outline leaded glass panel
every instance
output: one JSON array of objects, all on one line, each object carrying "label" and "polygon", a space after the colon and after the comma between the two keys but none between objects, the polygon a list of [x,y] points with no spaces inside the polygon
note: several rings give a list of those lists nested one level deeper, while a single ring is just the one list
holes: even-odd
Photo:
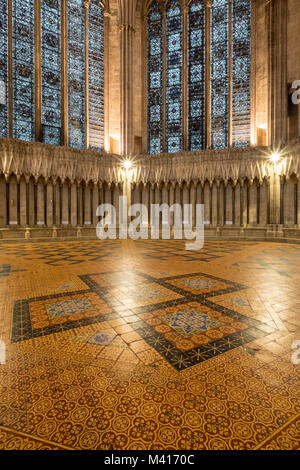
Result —
[{"label": "leaded glass panel", "polygon": [[68,27],[68,140],[70,146],[81,149],[85,148],[85,58],[85,13],[84,0],[68,0],[67,5]]},{"label": "leaded glass panel", "polygon": [[250,89],[251,67],[251,0],[233,0],[232,7],[232,139],[234,147],[247,147],[250,143]]},{"label": "leaded glass panel", "polygon": [[228,0],[213,0],[211,11],[211,145],[213,149],[222,149],[228,147],[229,110],[229,79],[228,75],[229,71],[228,12]]},{"label": "leaded glass panel", "polygon": [[0,0],[0,65],[0,137],[8,137],[8,10],[7,6],[8,4],[7,0]]},{"label": "leaded glass panel", "polygon": [[42,92],[42,113],[43,141],[49,144],[56,145],[60,145],[61,135],[61,42],[61,0],[42,0],[41,7],[41,40]]},{"label": "leaded glass panel", "polygon": [[163,42],[162,15],[157,2],[153,2],[148,17],[148,152],[151,154],[162,153],[163,131],[162,123],[163,107],[163,87],[162,66]]},{"label": "leaded glass panel", "polygon": [[88,29],[89,45],[89,130],[89,143],[90,148],[98,150],[103,150],[104,146],[104,12],[98,0],[91,0],[89,4]]},{"label": "leaded glass panel", "polygon": [[166,149],[168,153],[180,152],[182,149],[182,19],[180,3],[178,0],[171,0],[168,5],[166,16]]},{"label": "leaded glass panel", "polygon": [[188,149],[192,151],[198,151],[205,148],[205,9],[202,0],[194,0],[189,4],[188,21],[188,137]]},{"label": "leaded glass panel", "polygon": [[13,27],[13,46],[12,59],[13,81],[13,137],[21,140],[30,141],[34,141],[34,0],[12,0]]}]

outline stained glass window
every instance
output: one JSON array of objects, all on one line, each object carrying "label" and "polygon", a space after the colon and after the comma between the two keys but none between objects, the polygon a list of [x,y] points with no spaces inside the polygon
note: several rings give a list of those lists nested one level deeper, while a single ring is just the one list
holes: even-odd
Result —
[{"label": "stained glass window", "polygon": [[7,94],[8,86],[8,17],[7,0],[0,0],[0,65],[0,137],[8,137],[8,92]]},{"label": "stained glass window", "polygon": [[43,141],[49,144],[60,145],[61,111],[61,18],[61,0],[42,0],[41,7],[41,28],[42,32],[41,37],[41,53],[42,75],[42,114],[43,136]]},{"label": "stained glass window", "polygon": [[88,29],[89,45],[89,132],[89,145],[91,149],[103,150],[104,146],[104,12],[98,0],[91,0],[89,4]]},{"label": "stained glass window", "polygon": [[194,0],[190,3],[188,17],[188,122],[189,150],[194,151],[202,150],[205,146],[205,9],[202,0]]},{"label": "stained glass window", "polygon": [[228,17],[228,0],[213,0],[211,11],[211,145],[213,149],[220,149],[228,147],[229,107],[229,76],[228,78],[229,66]]},{"label": "stained glass window", "polygon": [[85,148],[85,58],[85,13],[84,0],[68,0],[67,5],[68,31],[68,140],[70,146],[81,149]]},{"label": "stained glass window", "polygon": [[233,0],[232,7],[232,138],[234,147],[247,147],[250,143],[250,88],[251,66],[251,0]]},{"label": "stained glass window", "polygon": [[148,17],[148,150],[150,154],[153,154],[162,152],[163,132],[162,122],[163,98],[162,56],[163,52],[163,42],[162,19],[162,15],[157,2],[154,2],[151,7]]},{"label": "stained glass window", "polygon": [[13,49],[12,58],[13,80],[13,138],[29,141],[34,141],[34,0],[12,0],[13,26]]},{"label": "stained glass window", "polygon": [[166,149],[168,153],[178,152],[182,150],[182,19],[180,3],[178,0],[171,0],[168,5],[166,16]]}]

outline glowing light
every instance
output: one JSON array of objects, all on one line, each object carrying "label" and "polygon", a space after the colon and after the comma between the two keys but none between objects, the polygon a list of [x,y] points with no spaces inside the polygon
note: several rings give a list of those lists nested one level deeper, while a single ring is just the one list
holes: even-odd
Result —
[{"label": "glowing light", "polygon": [[278,162],[280,160],[281,156],[279,153],[273,153],[270,157],[270,159],[274,164]]},{"label": "glowing light", "polygon": [[129,160],[125,160],[123,163],[123,167],[128,170],[129,169],[132,167],[132,162]]},{"label": "glowing light", "polygon": [[267,130],[267,123],[264,123],[262,124],[258,126],[257,125],[258,129]]}]

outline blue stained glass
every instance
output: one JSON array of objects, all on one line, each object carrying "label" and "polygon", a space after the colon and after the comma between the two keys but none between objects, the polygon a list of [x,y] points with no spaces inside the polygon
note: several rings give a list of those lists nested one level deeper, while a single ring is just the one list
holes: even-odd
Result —
[{"label": "blue stained glass", "polygon": [[229,108],[228,97],[229,93],[228,64],[229,60],[228,17],[228,0],[213,0],[211,11],[211,145],[213,149],[220,149],[228,147]]},{"label": "blue stained glass", "polygon": [[103,150],[104,146],[104,11],[98,0],[91,0],[89,4],[88,26],[89,48],[89,128],[89,144],[90,148],[98,150]]},{"label": "blue stained glass", "polygon": [[85,148],[85,46],[85,13],[84,0],[68,0],[67,4],[68,30],[68,138],[70,146],[81,149]]},{"label": "blue stained glass", "polygon": [[0,20],[0,137],[8,137],[8,17],[7,0],[0,0],[0,11],[1,15]]},{"label": "blue stained glass", "polygon": [[162,67],[163,34],[162,31],[162,15],[157,2],[156,1],[152,3],[148,16],[148,152],[151,154],[162,153],[162,147],[163,135],[162,124],[163,92]]},{"label": "blue stained glass", "polygon": [[56,145],[60,145],[61,139],[61,46],[61,0],[42,0],[41,7],[41,47],[42,107],[43,141],[49,144]]},{"label": "blue stained glass", "polygon": [[188,21],[188,124],[189,150],[194,151],[202,150],[205,146],[205,9],[202,0],[194,0],[189,4]]},{"label": "blue stained glass", "polygon": [[21,140],[30,141],[34,141],[34,0],[12,0],[13,27],[13,50],[12,59],[13,81],[13,137]]},{"label": "blue stained glass", "polygon": [[251,0],[233,0],[232,7],[232,99],[232,138],[234,147],[247,147],[250,143],[250,94],[251,64]]},{"label": "blue stained glass", "polygon": [[166,16],[166,42],[167,46],[166,55],[166,61],[167,65],[166,72],[166,148],[168,153],[178,152],[182,150],[182,19],[180,3],[178,0],[171,0],[168,5]]}]

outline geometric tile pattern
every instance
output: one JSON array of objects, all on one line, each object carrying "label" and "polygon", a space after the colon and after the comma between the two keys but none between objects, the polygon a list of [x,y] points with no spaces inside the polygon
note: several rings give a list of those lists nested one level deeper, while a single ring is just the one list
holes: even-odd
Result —
[{"label": "geometric tile pattern", "polygon": [[[79,241],[69,242],[65,243],[57,241],[53,247],[47,243],[37,242],[31,242],[30,245],[21,243],[14,244],[8,243],[4,243],[0,245],[0,253],[10,254],[22,259],[31,261],[37,260],[51,266],[75,265],[87,262],[93,262],[105,260],[120,260],[122,257],[122,243],[118,240],[112,241],[107,239],[105,243],[98,241],[88,241],[83,244]],[[238,242],[217,243],[212,242],[205,244],[202,250],[192,252],[185,249],[185,242],[181,241],[160,241],[160,243],[149,241],[136,241],[136,248],[141,256],[145,259],[162,260],[176,259],[182,261],[195,261],[208,262],[219,258],[225,255],[238,252],[243,248],[249,246],[253,246],[256,242],[243,242],[242,248]]]},{"label": "geometric tile pattern", "polygon": [[[123,248],[112,248],[109,256],[109,245],[80,240],[71,250],[70,243],[48,243],[9,244],[9,251],[1,243],[0,263],[13,266],[15,273],[0,278],[0,337],[6,343],[6,362],[0,366],[0,449],[22,450],[75,449],[116,451],[147,450],[294,450],[299,449],[300,391],[300,366],[291,362],[291,343],[300,338],[299,301],[300,279],[296,245],[271,243],[231,243],[239,248],[234,250],[225,242],[206,242],[206,250],[216,256],[208,261],[201,261],[208,253],[185,253],[195,258],[184,260],[182,245],[160,242],[124,242]],[[57,310],[58,316],[49,317],[46,305],[64,304],[67,300],[73,308]],[[80,299],[86,299],[93,309],[85,311],[74,310]],[[137,294],[138,287],[143,287],[144,297]],[[175,321],[185,318],[178,330]],[[52,264],[57,255],[61,267]],[[23,258],[19,251],[20,246],[25,246]],[[47,262],[36,257],[48,256]],[[26,274],[15,272],[26,268]]]},{"label": "geometric tile pattern", "polygon": [[[245,286],[204,273],[194,273],[187,276],[174,276],[155,279],[147,273],[131,270],[132,276],[137,276],[140,282],[135,287],[133,284],[116,287],[111,273],[95,273],[79,276],[89,289],[70,293],[63,293],[40,298],[26,299],[15,302],[13,318],[12,342],[18,342],[67,330],[73,330],[80,327],[125,318],[130,324],[135,333],[136,341],[143,340],[150,346],[175,369],[179,371],[193,366],[272,333],[275,329],[228,307],[221,306],[211,300],[215,296],[242,291]],[[107,283],[113,282],[113,288],[102,286],[105,278]],[[115,277],[127,278],[126,273],[118,272]]]},{"label": "geometric tile pattern", "polygon": [[176,309],[176,313],[170,313],[162,317],[163,322],[171,326],[174,330],[186,338],[190,336],[212,328],[215,328],[222,325],[221,322],[206,314],[201,313],[201,311],[196,309],[180,310]]},{"label": "geometric tile pattern", "polygon": [[50,319],[72,315],[80,313],[84,313],[89,311],[93,309],[93,307],[87,298],[83,298],[64,300],[60,302],[56,302],[45,305],[48,315]]}]

